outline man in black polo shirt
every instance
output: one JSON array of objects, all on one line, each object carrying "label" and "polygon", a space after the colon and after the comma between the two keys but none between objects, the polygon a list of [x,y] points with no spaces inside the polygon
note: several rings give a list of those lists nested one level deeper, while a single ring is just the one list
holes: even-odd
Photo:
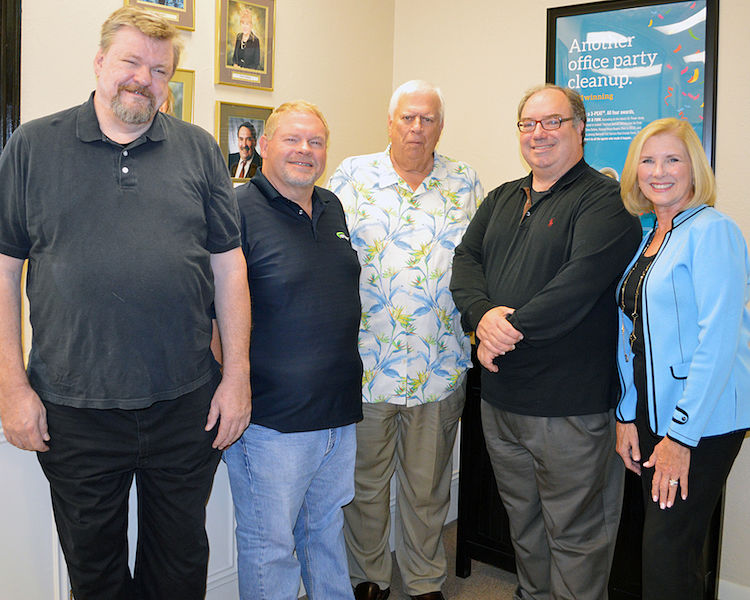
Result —
[{"label": "man in black polo shirt", "polygon": [[582,158],[586,114],[582,99],[576,91],[549,85],[529,90],[518,109],[521,151],[532,173],[491,191],[471,222],[455,254],[450,287],[466,328],[476,330],[481,371],[482,423],[500,494],[509,516],[519,578],[516,600],[549,599],[604,600],[607,596],[607,583],[619,519],[624,471],[614,452],[614,406],[620,388],[614,364],[617,328],[614,286],[641,240],[639,222],[624,210],[616,182],[588,166]]},{"label": "man in black polo shirt", "polygon": [[[221,451],[239,436],[249,421],[249,301],[239,231],[239,218],[225,162],[215,141],[203,130],[156,111],[167,97],[168,83],[178,63],[181,45],[175,28],[165,20],[139,8],[121,8],[105,21],[95,62],[96,90],[85,104],[19,126],[0,157],[0,416],[7,440],[21,449],[35,450],[50,485],[55,519],[76,600],[201,599],[205,594],[208,545],[205,530],[205,507]],[[27,289],[33,335],[28,370],[24,371],[20,330],[20,271],[28,258]],[[138,493],[138,542],[134,575],[129,573],[127,541],[128,492],[135,476]],[[223,378],[210,351],[212,302],[224,343]],[[47,159],[51,147],[56,152],[52,166]]]},{"label": "man in black polo shirt", "polygon": [[243,600],[296,599],[301,574],[309,597],[330,600],[352,599],[343,534],[343,507],[354,495],[355,423],[362,418],[360,395],[362,368],[357,347],[360,312],[359,291],[359,261],[350,244],[343,208],[334,193],[313,185],[325,169],[328,129],[324,117],[314,105],[301,101],[280,105],[269,118],[259,142],[263,165],[251,181],[237,189],[254,322],[250,353],[253,406],[252,422],[240,439],[225,452],[235,507],[240,596]]}]

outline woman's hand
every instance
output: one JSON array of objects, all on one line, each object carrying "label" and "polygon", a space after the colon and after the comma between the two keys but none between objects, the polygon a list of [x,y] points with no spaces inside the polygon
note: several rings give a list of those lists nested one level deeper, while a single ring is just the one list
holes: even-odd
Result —
[{"label": "woman's hand", "polygon": [[647,468],[654,467],[655,471],[652,482],[652,498],[654,502],[658,502],[661,509],[672,508],[679,487],[681,491],[681,496],[684,501],[688,495],[688,476],[691,453],[690,449],[668,438],[664,437],[655,447],[652,454],[643,466]]},{"label": "woman's hand", "polygon": [[616,431],[617,437],[616,450],[622,459],[626,468],[639,475],[641,474],[641,467],[640,463],[641,457],[639,446],[639,439],[637,429],[635,423],[624,423],[616,422]]}]

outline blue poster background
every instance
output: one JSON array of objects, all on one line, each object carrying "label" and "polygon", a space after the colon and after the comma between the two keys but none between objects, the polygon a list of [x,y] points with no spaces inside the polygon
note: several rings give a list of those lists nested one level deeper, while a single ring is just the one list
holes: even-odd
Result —
[{"label": "blue poster background", "polygon": [[684,2],[662,4],[557,18],[555,84],[575,88],[583,96],[587,112],[585,156],[590,165],[619,179],[630,141],[640,129],[655,118],[674,117],[688,120],[702,140],[705,79],[706,18],[706,0],[689,0]]}]

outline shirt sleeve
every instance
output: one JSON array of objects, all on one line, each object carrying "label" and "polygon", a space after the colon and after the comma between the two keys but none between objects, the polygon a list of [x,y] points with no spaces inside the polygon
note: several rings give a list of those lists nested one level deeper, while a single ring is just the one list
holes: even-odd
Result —
[{"label": "shirt sleeve", "polygon": [[[672,440],[691,446],[697,445],[710,419],[722,390],[725,390],[737,360],[750,275],[747,248],[740,229],[728,218],[710,224],[691,247],[692,283],[698,318],[698,343],[687,365],[684,391],[677,403],[667,434]],[[684,415],[690,415],[689,421]]]},{"label": "shirt sleeve", "polygon": [[497,199],[488,197],[479,207],[468,226],[460,244],[456,248],[453,260],[450,288],[456,306],[461,314],[462,325],[465,331],[474,331],[485,312],[497,306],[489,299],[482,261],[482,249],[484,237]]},{"label": "shirt sleeve", "polygon": [[29,160],[28,145],[21,127],[14,132],[0,156],[0,253],[19,259],[27,259],[31,245],[26,223],[26,196],[25,191],[29,168]]},{"label": "shirt sleeve", "polygon": [[240,246],[239,211],[235,194],[224,159],[218,146],[211,138],[209,142],[211,146],[208,159],[209,163],[208,174],[209,179],[208,184],[209,196],[205,204],[206,217],[208,228],[207,248],[211,254],[223,253]]}]

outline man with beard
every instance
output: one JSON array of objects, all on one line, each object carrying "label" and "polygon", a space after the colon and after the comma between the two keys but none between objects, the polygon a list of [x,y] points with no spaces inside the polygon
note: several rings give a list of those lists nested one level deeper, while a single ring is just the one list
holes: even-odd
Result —
[{"label": "man with beard", "polygon": [[[239,234],[239,217],[224,159],[217,145],[204,130],[156,111],[167,97],[168,83],[178,63],[181,47],[175,28],[164,19],[138,8],[121,8],[105,20],[94,64],[97,81],[94,93],[85,104],[24,124],[15,132],[0,158],[0,415],[7,440],[21,449],[35,450],[50,487],[56,523],[76,600],[151,599],[201,599],[205,595],[208,545],[205,529],[205,506],[222,449],[237,439],[249,422],[249,297]],[[27,258],[32,347],[25,373],[20,332],[21,270]],[[138,493],[139,534],[134,575],[128,569],[127,518],[129,488],[135,476]],[[212,302],[223,341],[223,376],[210,351]],[[51,147],[57,152],[53,166],[43,159]]]},{"label": "man with beard", "polygon": [[242,236],[252,297],[254,324],[251,352],[253,399],[252,422],[239,440],[224,452],[235,506],[240,596],[241,600],[289,600],[298,596],[300,573],[309,598],[325,600],[352,600],[343,533],[343,507],[354,495],[355,423],[363,417],[360,402],[362,366],[356,346],[360,316],[358,259],[351,246],[342,205],[333,193],[313,185],[325,169],[328,137],[327,123],[317,107],[303,100],[282,104],[271,114],[259,142],[264,165],[248,183],[235,189],[242,218]]},{"label": "man with beard", "polygon": [[256,151],[256,146],[257,136],[255,128],[251,122],[247,121],[242,123],[238,129],[238,152],[229,154],[228,163],[230,175],[234,178],[251,178],[255,173],[258,168],[262,166],[262,159]]}]

